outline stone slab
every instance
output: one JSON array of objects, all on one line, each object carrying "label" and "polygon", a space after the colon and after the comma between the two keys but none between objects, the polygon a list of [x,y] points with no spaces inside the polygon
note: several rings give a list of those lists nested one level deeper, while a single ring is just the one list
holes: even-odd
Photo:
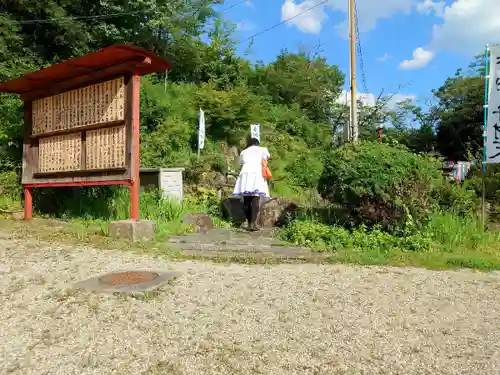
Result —
[{"label": "stone slab", "polygon": [[267,252],[232,251],[217,251],[195,250],[185,250],[181,253],[187,257],[200,258],[198,259],[217,260],[236,260],[240,259],[245,260],[251,259],[258,260],[275,260],[282,261],[286,260],[293,261],[303,261],[315,263],[322,263],[329,260],[329,254],[308,252],[308,253],[297,252],[285,253],[275,252],[271,251]]},{"label": "stone slab", "polygon": [[116,221],[110,222],[109,227],[109,236],[115,238],[119,238],[126,239],[132,241],[149,241],[154,239],[156,231],[156,224],[154,221],[146,220],[141,220],[137,221],[133,220],[124,220],[120,221]]},{"label": "stone slab", "polygon": [[[172,280],[180,276],[183,273],[176,271],[169,271],[147,270],[149,271],[140,270],[140,272],[153,272],[158,274],[158,277],[151,281],[147,282],[129,285],[113,285],[105,284],[100,281],[101,278],[109,274],[97,276],[86,280],[75,283],[74,286],[77,289],[84,289],[89,291],[107,293],[138,293],[151,291],[157,289]],[[129,270],[120,270],[112,273],[124,272],[131,271]]]}]

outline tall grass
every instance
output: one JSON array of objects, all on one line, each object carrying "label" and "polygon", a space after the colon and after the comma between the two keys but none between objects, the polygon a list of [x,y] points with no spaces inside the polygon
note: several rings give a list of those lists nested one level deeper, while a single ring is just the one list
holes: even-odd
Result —
[{"label": "tall grass", "polygon": [[[130,198],[128,189],[122,188],[108,188],[104,189],[94,188],[95,189],[71,190],[62,190],[58,193],[50,192],[44,197],[38,197],[39,207],[43,208],[40,212],[45,216],[66,220],[85,227],[98,227],[106,236],[108,232],[108,225],[110,221],[125,220],[130,217]],[[180,235],[190,231],[189,227],[183,224],[182,219],[186,213],[206,213],[211,214],[215,226],[227,226],[227,223],[220,219],[218,202],[211,197],[216,193],[196,196],[186,196],[182,202],[175,200],[164,198],[159,190],[141,193],[140,200],[140,219],[156,221],[157,237],[160,241],[172,235]]]},{"label": "tall grass", "polygon": [[423,229],[423,233],[431,239],[440,251],[447,252],[453,252],[459,249],[466,250],[476,250],[497,246],[500,236],[500,232],[486,230],[483,226],[481,220],[477,217],[472,215],[463,217],[447,212],[437,212],[432,214]]},{"label": "tall grass", "polygon": [[497,248],[500,240],[500,232],[495,230],[487,230],[483,227],[480,219],[472,215],[466,216],[458,216],[452,213],[440,211],[431,215],[425,225],[418,231],[410,235],[402,236],[393,235],[376,228],[369,230],[363,227],[354,228],[349,230],[339,225],[328,225],[316,220],[304,218],[293,221],[285,228],[280,233],[281,238],[296,244],[311,247],[314,251],[329,252],[333,261],[361,264],[384,264],[422,266],[432,268],[448,268],[462,267],[482,269],[500,269],[500,253]]}]

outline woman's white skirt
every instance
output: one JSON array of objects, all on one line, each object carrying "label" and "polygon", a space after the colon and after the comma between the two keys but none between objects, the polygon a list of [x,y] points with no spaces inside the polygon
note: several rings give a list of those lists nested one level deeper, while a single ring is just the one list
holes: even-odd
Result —
[{"label": "woman's white skirt", "polygon": [[252,195],[259,195],[269,197],[269,191],[267,182],[263,177],[261,172],[255,173],[254,171],[249,173],[240,173],[238,178],[233,192],[233,196]]}]

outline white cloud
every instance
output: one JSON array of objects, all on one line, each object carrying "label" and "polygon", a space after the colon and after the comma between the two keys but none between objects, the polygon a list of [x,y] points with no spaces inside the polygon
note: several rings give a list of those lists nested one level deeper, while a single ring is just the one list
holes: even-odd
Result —
[{"label": "white cloud", "polygon": [[430,44],[430,48],[436,50],[445,50],[462,53],[470,56],[481,52],[486,44],[500,41],[500,17],[497,11],[499,7],[499,0],[457,0],[450,5],[445,7],[442,18],[443,20],[442,24],[434,24],[432,40]]},{"label": "white cloud", "polygon": [[239,31],[246,32],[254,30],[256,27],[256,25],[251,22],[247,21],[241,21],[236,24],[236,30]]},{"label": "white cloud", "polygon": [[393,58],[391,57],[393,56],[389,55],[387,52],[382,56],[377,58],[377,61],[381,62],[385,62]]},{"label": "white cloud", "polygon": [[397,105],[408,100],[413,101],[414,101],[418,98],[414,95],[404,94],[393,94],[389,100],[388,101],[386,105],[389,109],[395,109]]},{"label": "white cloud", "polygon": [[[409,14],[418,0],[358,0],[357,5],[359,24],[359,28],[361,32],[371,31],[376,28],[377,23],[380,19],[389,18],[398,13],[402,13]],[[308,33],[317,34],[321,31],[323,22],[328,18],[324,7],[330,8],[331,10],[343,12],[347,19],[348,9],[348,1],[344,0],[331,0],[324,5],[319,6],[289,21],[288,24],[296,27],[303,32]],[[281,12],[281,21],[297,15],[322,2],[319,0],[285,0]],[[346,20],[337,26],[346,37],[347,24]]]},{"label": "white cloud", "polygon": [[[386,108],[391,109],[395,109],[398,104],[404,101],[409,100],[416,101],[416,95],[404,94],[397,93],[395,94],[391,94],[386,97],[390,97],[386,104]],[[375,106],[377,98],[378,97],[371,93],[358,93],[357,96],[359,102],[360,100],[362,104],[366,106]],[[345,104],[350,105],[351,96],[351,92],[346,92],[344,89],[339,96],[336,101],[337,104]]]},{"label": "white cloud", "polygon": [[428,65],[435,55],[435,53],[427,50],[419,46],[413,53],[413,58],[410,60],[405,60],[400,63],[400,68],[408,70],[413,69],[420,69],[425,67]]},{"label": "white cloud", "polygon": [[[358,100],[362,102],[364,106],[375,106],[376,102],[376,96],[370,93],[360,93],[358,92],[356,96]],[[345,104],[349,105],[350,103],[351,98],[351,94],[350,90],[349,92],[342,90],[341,94],[339,96],[336,101],[337,104]]]},{"label": "white cloud", "polygon": [[295,0],[285,0],[281,10],[281,21],[289,19],[288,24],[296,27],[301,31],[305,33],[316,34],[320,33],[322,27],[322,23],[327,17],[322,7],[319,6],[306,12],[306,10],[320,3],[320,0],[306,0],[299,4],[296,3]]},{"label": "white cloud", "polygon": [[442,17],[444,13],[444,9],[446,4],[444,1],[438,1],[434,2],[433,0],[425,0],[422,2],[417,4],[416,7],[417,12],[427,15],[434,14],[439,17]]},{"label": "white cloud", "polygon": [[424,48],[417,48],[413,54],[413,59],[403,61],[399,67],[406,69],[418,69],[426,66],[434,56],[437,51],[449,51],[462,54],[468,57],[480,53],[486,44],[500,42],[500,18],[495,10],[499,5],[499,0],[454,0],[450,5],[446,5],[441,1],[424,0],[417,5],[417,11],[426,14],[432,13],[441,18],[442,22],[433,26],[431,42]]},{"label": "white cloud", "polygon": [[253,9],[255,7],[252,1],[253,0],[246,0],[244,3],[246,6]]}]

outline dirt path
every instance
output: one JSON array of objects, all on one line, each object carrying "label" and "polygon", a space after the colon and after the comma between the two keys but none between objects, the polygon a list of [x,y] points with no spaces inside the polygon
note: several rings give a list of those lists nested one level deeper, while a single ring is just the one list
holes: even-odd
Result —
[{"label": "dirt path", "polygon": [[[500,273],[481,274],[469,271],[446,272],[380,267],[324,266],[314,265],[224,265],[201,262],[169,262],[149,256],[117,251],[59,247],[14,241],[3,235],[0,243],[0,374],[100,374],[173,374],[433,374],[500,374]],[[107,271],[147,267],[176,269],[185,274],[154,297],[143,299],[112,295],[100,295],[71,290],[72,283]]]}]

